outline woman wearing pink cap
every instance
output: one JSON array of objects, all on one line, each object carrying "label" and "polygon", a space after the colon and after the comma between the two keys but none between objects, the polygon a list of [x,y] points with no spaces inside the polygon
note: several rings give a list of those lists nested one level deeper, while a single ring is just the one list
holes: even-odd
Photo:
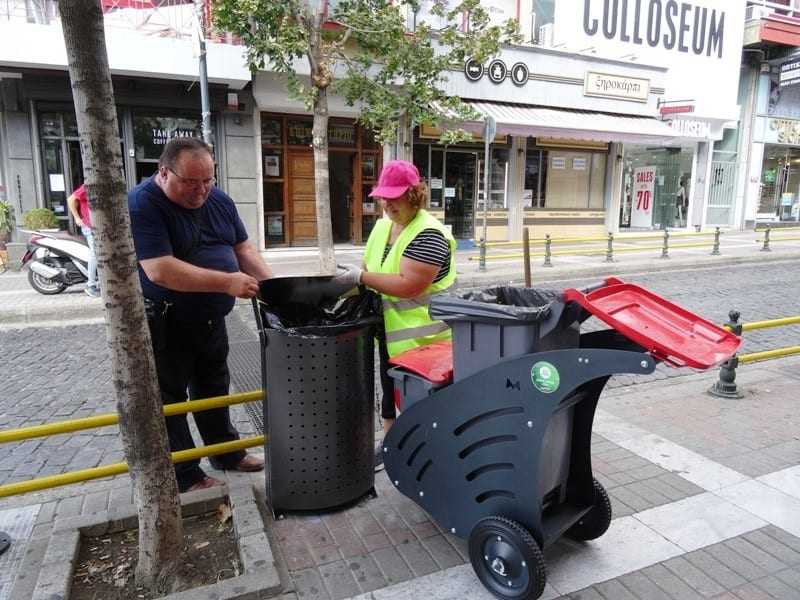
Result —
[{"label": "woman wearing pink cap", "polygon": [[421,182],[418,170],[411,162],[396,160],[386,163],[380,174],[378,184],[368,196],[380,199],[385,216],[376,222],[367,242],[362,268],[352,265],[344,265],[345,272],[337,277],[342,283],[363,284],[379,292],[382,296],[385,331],[385,344],[381,343],[381,365],[383,390],[382,415],[386,432],[395,419],[392,381],[385,373],[389,358],[412,348],[451,338],[451,331],[445,323],[433,320],[427,315],[431,296],[451,287],[456,281],[455,253],[456,243],[451,233],[423,208],[427,199],[426,185]]}]

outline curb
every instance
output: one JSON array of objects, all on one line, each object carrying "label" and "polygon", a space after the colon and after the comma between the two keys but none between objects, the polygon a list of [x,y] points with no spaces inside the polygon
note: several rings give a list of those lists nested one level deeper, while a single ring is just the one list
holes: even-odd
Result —
[{"label": "curb", "polygon": [[[274,557],[256,501],[252,484],[230,487],[222,486],[181,495],[182,516],[202,514],[215,510],[220,501],[230,501],[233,526],[243,571],[242,575],[216,583],[165,596],[163,600],[239,600],[277,596],[282,588]],[[52,533],[47,541],[43,559],[35,576],[36,582],[33,591],[13,589],[10,598],[14,600],[48,600],[68,597],[82,535],[94,536],[108,534],[135,528],[137,524],[136,506],[127,505],[88,515],[56,520]]]}]

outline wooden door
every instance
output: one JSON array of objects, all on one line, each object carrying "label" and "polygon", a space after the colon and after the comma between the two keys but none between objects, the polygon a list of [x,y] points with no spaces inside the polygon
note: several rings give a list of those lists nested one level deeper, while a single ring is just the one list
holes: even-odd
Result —
[{"label": "wooden door", "polygon": [[315,245],[317,241],[313,153],[309,151],[288,151],[288,182],[290,225],[289,230],[291,243],[295,245]]}]

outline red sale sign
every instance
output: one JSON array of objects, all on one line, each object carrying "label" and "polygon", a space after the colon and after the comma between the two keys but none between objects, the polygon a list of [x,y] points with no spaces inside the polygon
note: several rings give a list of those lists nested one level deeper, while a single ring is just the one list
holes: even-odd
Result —
[{"label": "red sale sign", "polygon": [[634,169],[633,178],[634,176],[631,216],[631,227],[651,227],[656,173],[656,167],[652,166],[647,166]]}]

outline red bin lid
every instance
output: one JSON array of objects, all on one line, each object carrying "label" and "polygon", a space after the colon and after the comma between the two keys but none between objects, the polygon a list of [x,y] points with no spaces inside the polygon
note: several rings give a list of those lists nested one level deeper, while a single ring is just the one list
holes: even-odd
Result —
[{"label": "red bin lid", "polygon": [[686,366],[698,369],[707,369],[725,362],[736,352],[742,342],[739,337],[723,328],[637,285],[624,282],[616,278],[608,278],[605,286],[587,293],[576,289],[567,289],[564,293],[565,300],[577,302],[588,311],[634,342],[653,354],[656,358],[677,367]]},{"label": "red bin lid", "polygon": [[395,366],[402,367],[436,384],[445,384],[452,381],[453,373],[452,341],[443,341],[429,344],[411,349],[389,359],[389,363]]}]

